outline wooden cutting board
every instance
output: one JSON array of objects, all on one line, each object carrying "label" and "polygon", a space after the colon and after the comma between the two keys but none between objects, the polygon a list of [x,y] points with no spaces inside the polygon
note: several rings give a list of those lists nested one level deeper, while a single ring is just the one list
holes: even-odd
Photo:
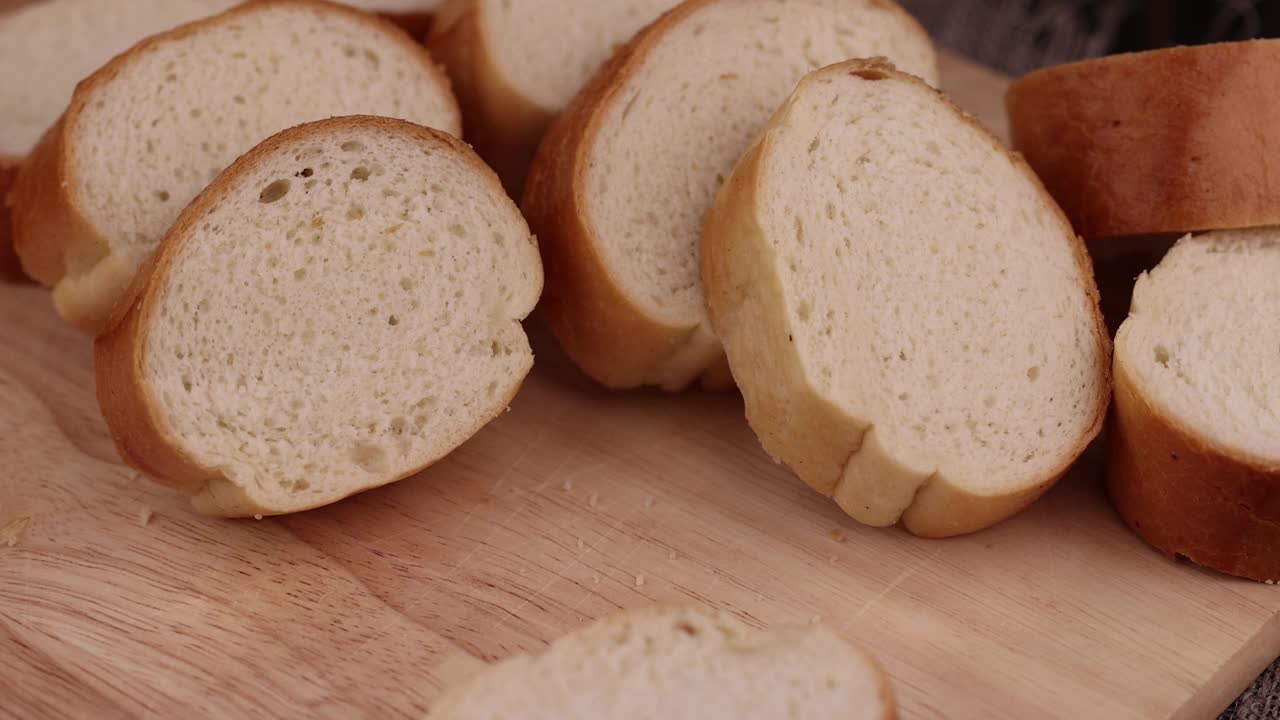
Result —
[{"label": "wooden cutting board", "polygon": [[[1125,530],[1103,497],[1095,449],[1057,489],[1027,513],[988,532],[949,541],[922,541],[899,531],[861,528],[766,457],[745,424],[737,396],[605,393],[583,380],[535,328],[539,365],[509,412],[443,463],[413,479],[304,515],[261,521],[215,521],[194,516],[180,497],[136,478],[116,457],[94,403],[90,341],[57,322],[45,291],[3,286],[0,296],[0,527],[24,528],[11,548],[0,545],[0,716],[408,717],[421,716],[442,687],[511,652],[537,651],[562,633],[604,615],[657,602],[706,603],[729,609],[752,625],[822,621],[869,648],[886,664],[907,718],[1208,718],[1227,705],[1280,650],[1280,588],[1233,580],[1164,560]],[[1003,134],[1001,77],[949,58],[945,84],[961,103]]]}]

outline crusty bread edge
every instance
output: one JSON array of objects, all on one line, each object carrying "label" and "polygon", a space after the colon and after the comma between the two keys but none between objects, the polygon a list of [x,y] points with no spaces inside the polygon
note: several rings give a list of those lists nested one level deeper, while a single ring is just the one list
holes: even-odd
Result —
[{"label": "crusty bread edge", "polygon": [[[116,304],[136,272],[112,253],[109,244],[88,219],[79,193],[80,185],[70,176],[74,149],[67,142],[78,126],[92,93],[157,44],[179,40],[269,5],[294,5],[341,13],[381,32],[419,58],[424,67],[444,91],[445,98],[453,98],[447,75],[435,64],[427,50],[386,19],[327,0],[255,0],[146,38],[116,57],[78,84],[66,111],[36,145],[21,168],[10,196],[14,214],[14,247],[28,275],[54,290],[54,302],[62,318],[93,336],[105,331],[114,310],[97,291],[91,296],[78,292],[88,277],[92,284],[110,286]],[[455,98],[451,104],[453,123],[446,131],[461,131],[461,113]]]},{"label": "crusty bread edge", "polygon": [[[580,645],[594,641],[602,637],[610,638],[632,625],[646,623],[652,620],[679,620],[690,615],[699,615],[711,622],[726,620],[736,626],[751,627],[752,632],[769,632],[746,625],[740,618],[724,610],[689,604],[652,605],[629,610],[594,621],[552,641],[552,646],[564,642],[573,642]],[[843,644],[863,659],[877,680],[877,690],[883,712],[879,715],[878,720],[895,720],[899,717],[896,696],[891,681],[882,664],[862,646],[852,643],[824,627]],[[481,670],[475,675],[452,688],[447,688],[444,694],[430,709],[429,718],[436,718],[438,714],[453,711],[454,697],[463,698],[475,689],[484,687],[486,673],[508,662],[536,662],[540,657],[523,654],[518,654]],[[804,626],[780,626],[774,630],[798,629]]]},{"label": "crusty bread edge", "polygon": [[[754,215],[773,131],[784,123],[795,101],[795,95],[781,108],[733,172],[709,214],[703,235],[702,270],[713,325],[725,342],[733,371],[743,390],[748,419],[767,451],[790,466],[809,486],[833,498],[851,516],[874,526],[901,522],[912,533],[926,537],[946,537],[974,532],[995,524],[1025,509],[1059,480],[1102,429],[1110,393],[1109,340],[1099,307],[1099,296],[1085,248],[1061,212],[1057,211],[1064,234],[1070,238],[1094,318],[1094,338],[1099,346],[1099,388],[1094,416],[1059,466],[1037,481],[1003,494],[979,495],[950,483],[941,473],[925,474],[883,453],[867,421],[849,416],[827,399],[807,380],[784,313],[779,312],[782,286],[774,263],[751,260],[773,255],[761,224]],[[922,80],[898,71],[881,59],[848,61],[821,69],[803,79],[797,92],[827,73],[845,73],[917,84],[942,100],[960,119],[971,124],[1035,184],[1050,207],[1057,207],[1028,167],[973,119]],[[856,461],[858,473],[874,475],[875,483],[863,484],[848,474]],[[767,332],[780,347],[768,347],[760,333]],[[750,334],[737,331],[744,322],[755,329]]]},{"label": "crusty bread edge", "polygon": [[536,152],[539,141],[556,114],[556,109],[542,107],[517,89],[498,66],[489,31],[488,3],[482,0],[449,0],[438,11],[436,23],[426,41],[429,51],[446,69],[463,112],[464,133],[476,150],[500,176],[512,197],[519,199],[522,193],[525,176]]},{"label": "crusty bread edge", "polygon": [[[238,517],[290,513],[310,509],[417,474],[445,456],[452,448],[408,472],[363,485],[341,495],[324,496],[297,507],[275,508],[264,506],[250,493],[230,481],[218,469],[200,465],[183,449],[181,441],[169,431],[145,377],[143,366],[151,320],[171,266],[202,220],[218,203],[226,189],[282,147],[317,136],[324,137],[350,129],[376,127],[408,133],[426,143],[442,145],[471,159],[481,175],[489,179],[493,192],[502,194],[500,181],[465,143],[446,133],[394,119],[368,116],[349,116],[317,121],[290,128],[268,139],[234,162],[183,211],[175,224],[130,284],[105,332],[95,342],[95,373],[99,404],[118,452],[126,463],[162,483],[187,492],[198,512],[215,516]],[[501,414],[514,398],[532,365],[532,355],[508,395],[492,405],[493,409],[459,437],[468,438]]]},{"label": "crusty bread edge", "polygon": [[1196,430],[1144,392],[1125,355],[1117,351],[1114,361],[1115,397],[1108,440],[1106,475],[1111,500],[1123,520],[1139,536],[1168,557],[1182,556],[1195,563],[1223,573],[1259,581],[1280,582],[1280,515],[1274,500],[1280,492],[1280,464],[1225,448]]},{"label": "crusty bread edge", "polygon": [[1280,89],[1280,40],[1271,39],[1163,49],[1098,58],[1037,70],[1011,84],[1004,101],[1014,148],[1023,153],[1083,236],[1125,243],[1129,236],[1280,224],[1280,206],[1274,188],[1280,165],[1271,153],[1258,151],[1280,143],[1276,122],[1280,110],[1271,99]]}]

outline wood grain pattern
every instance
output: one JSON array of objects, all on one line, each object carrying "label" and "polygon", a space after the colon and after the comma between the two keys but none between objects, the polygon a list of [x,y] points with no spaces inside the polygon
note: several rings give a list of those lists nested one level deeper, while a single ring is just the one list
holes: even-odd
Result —
[{"label": "wood grain pattern", "polygon": [[[735,396],[606,393],[570,369],[543,333],[533,329],[540,363],[509,412],[443,463],[417,477],[319,511],[262,522],[213,521],[193,516],[183,499],[134,477],[116,458],[94,404],[89,342],[57,321],[44,290],[4,285],[0,300],[0,526],[25,515],[33,521],[12,547],[0,546],[0,718],[176,716],[189,708],[207,716],[420,717],[439,690],[489,660],[531,650],[596,617],[658,601],[715,603],[756,626],[821,620],[870,648],[886,665],[907,718],[1199,718],[1226,706],[1280,650],[1280,590],[1169,563],[1128,533],[1106,503],[1094,450],[1065,482],[1023,516],[976,536],[941,542],[857,526],[761,453]],[[960,103],[997,122],[1002,79],[950,59],[946,76]]]}]

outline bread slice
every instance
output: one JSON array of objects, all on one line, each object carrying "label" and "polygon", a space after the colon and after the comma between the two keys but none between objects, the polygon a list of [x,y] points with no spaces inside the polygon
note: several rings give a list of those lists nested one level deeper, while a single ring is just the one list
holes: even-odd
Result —
[{"label": "bread slice", "polygon": [[388,22],[350,8],[316,0],[263,0],[151,37],[104,66],[78,86],[67,112],[41,141],[20,172],[11,194],[16,249],[29,275],[53,288],[59,314],[87,332],[100,332],[121,292],[185,205],[233,159],[273,133],[308,120],[359,113],[396,117],[459,134],[460,116],[446,79],[423,48]]},{"label": "bread slice", "polygon": [[146,36],[231,7],[237,0],[131,0],[127,4],[116,0],[46,0],[0,11],[0,68],[8,69],[0,75],[0,279],[17,280],[24,277],[14,253],[5,198],[19,163],[66,107],[77,82]]},{"label": "bread slice", "polygon": [[1226,573],[1262,581],[1280,581],[1280,387],[1276,353],[1280,343],[1280,228],[1212,232],[1180,240],[1157,267],[1137,280],[1130,316],[1117,332],[1114,365],[1116,393],[1109,443],[1108,480],[1114,504],[1131,528],[1159,550]]},{"label": "bread slice", "polygon": [[465,144],[446,134],[387,118],[349,117],[304,124],[270,138],[230,166],[184,212],[131,286],[120,321],[95,344],[99,403],[121,456],[136,469],[190,494],[199,512],[229,516],[280,514],[312,508],[412,475],[444,456],[505,409],[533,362],[520,322],[535,306],[543,281],[536,246],[522,217],[493,174]]},{"label": "bread slice", "polygon": [[649,26],[611,60],[552,126],[531,169],[523,206],[542,247],[549,277],[544,315],[570,357],[595,380],[618,389],[650,384],[677,391],[702,378],[728,380],[721,346],[709,329],[698,268],[698,240],[704,215],[722,182],[759,129],[807,71],[849,57],[884,55],[933,82],[936,77],[935,54],[927,35],[911,17],[887,0],[690,0]]},{"label": "bread slice", "polygon": [[820,625],[759,631],[724,612],[698,608],[659,608],[624,613],[558,639],[541,657],[516,656],[482,672],[478,677],[446,693],[432,709],[431,720],[737,720],[801,718],[893,719],[896,715],[894,698],[886,677],[873,659]]},{"label": "bread slice", "polygon": [[434,17],[443,0],[341,0],[344,4],[370,12],[374,12],[395,23],[416,40],[424,40],[433,25]]},{"label": "bread slice", "polygon": [[481,155],[496,169],[515,198],[520,196],[525,174],[540,140],[553,118],[562,111],[618,46],[627,42],[643,27],[677,4],[679,0],[541,0],[537,2],[512,3],[501,0],[451,0],[442,10],[428,42],[429,49],[447,68],[463,109],[467,136]]},{"label": "bread slice", "polygon": [[1269,180],[1280,175],[1280,158],[1259,149],[1280,146],[1280,40],[1258,40],[1193,47],[1181,47],[1096,59],[1035,71],[1012,85],[1006,98],[1014,147],[1024,155],[1082,235],[1091,238],[1245,227],[1280,223],[1280,185]]},{"label": "bread slice", "polygon": [[857,520],[880,527],[902,522],[912,533],[936,538],[981,530],[1025,508],[1060,478],[1102,427],[1110,391],[1108,372],[1109,345],[1085,248],[1030,170],[977,123],[924,83],[877,61],[850,61],[808,75],[739,163],[708,216],[702,248],[702,270],[714,329],[723,340],[752,425],[766,450]]}]

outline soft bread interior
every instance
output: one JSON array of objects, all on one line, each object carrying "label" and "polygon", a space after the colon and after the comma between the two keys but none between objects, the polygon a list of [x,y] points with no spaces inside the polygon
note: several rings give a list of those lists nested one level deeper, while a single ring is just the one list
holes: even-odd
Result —
[{"label": "soft bread interior", "polygon": [[217,13],[236,4],[234,0],[46,0],[0,14],[0,73],[0,155],[24,156],[66,107],[77,82],[143,38],[197,18]]},{"label": "soft bread interior", "polygon": [[725,178],[758,131],[806,73],[827,64],[854,57],[887,56],[905,70],[935,81],[935,58],[929,40],[913,21],[896,7],[869,0],[758,0],[706,3],[667,30],[630,76],[626,77],[600,119],[598,135],[585,160],[586,206],[614,281],[646,312],[668,324],[695,326],[705,322],[706,313],[698,267],[698,244],[703,218]]},{"label": "soft bread interior", "polygon": [[190,217],[169,242],[180,243],[155,294],[145,333],[144,372],[162,424],[197,464],[215,470],[267,511],[286,511],[318,505],[414,472],[460,444],[506,406],[533,361],[519,320],[531,312],[541,290],[541,265],[527,225],[490,172],[472,155],[442,141],[427,142],[403,132],[352,127],[287,142],[218,189],[218,198],[208,212]]},{"label": "soft bread interior", "polygon": [[874,426],[877,449],[922,479],[935,474],[977,495],[1000,494],[1043,483],[1066,468],[1101,413],[1105,361],[1089,270],[1081,264],[1072,231],[1036,182],[983,130],[923,84],[885,78],[881,71],[848,72],[845,65],[823,71],[804,83],[766,137],[758,212],[783,294],[783,313],[808,382],[846,414]]},{"label": "soft bread interior", "polygon": [[1280,229],[1270,227],[1244,230],[1220,231],[1185,238],[1175,245],[1156,268],[1137,279],[1131,313],[1116,336],[1116,352],[1147,399],[1179,425],[1240,457],[1259,459],[1272,466],[1280,464],[1280,374],[1275,370],[1280,329],[1275,319],[1280,307]]},{"label": "soft bread interior", "polygon": [[66,131],[77,140],[70,158],[70,176],[79,179],[83,211],[91,224],[105,234],[112,252],[128,265],[140,265],[186,204],[236,157],[275,132],[299,123],[337,115],[364,114],[401,118],[456,134],[459,130],[454,101],[437,73],[424,62],[424,54],[394,28],[348,10],[318,4],[268,3],[243,9],[202,25],[197,31],[168,37],[148,47],[114,74],[90,86],[76,124]]},{"label": "soft bread interior", "polygon": [[535,2],[510,2],[506,0],[477,0],[485,5],[481,16],[486,23],[485,34],[490,40],[488,47],[497,68],[513,87],[535,104],[550,111],[562,110],[616,48],[663,12],[678,4],[678,0],[539,0]]},{"label": "soft bread interior", "polygon": [[883,718],[891,715],[892,704],[879,671],[866,657],[821,626],[763,631],[751,629],[727,614],[693,609],[640,612],[603,622],[557,641],[541,658],[517,657],[488,670],[474,682],[446,695],[431,716],[437,720],[532,720],[613,718],[620,720],[695,718],[702,720],[736,720],[748,718]]}]

